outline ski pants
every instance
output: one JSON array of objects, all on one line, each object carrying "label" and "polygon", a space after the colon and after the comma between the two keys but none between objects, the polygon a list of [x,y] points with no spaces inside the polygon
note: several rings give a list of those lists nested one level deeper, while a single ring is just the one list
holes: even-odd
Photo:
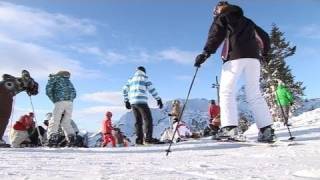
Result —
[{"label": "ski pants", "polygon": [[280,110],[281,115],[283,112],[284,114],[282,115],[284,115],[283,119],[284,123],[288,124],[286,123],[288,123],[290,108],[291,107],[287,105],[283,105],[279,108]]},{"label": "ski pants", "polygon": [[[145,129],[146,133],[146,139],[152,139],[153,127],[153,121],[150,109],[147,104],[132,104],[132,108],[136,121],[135,126],[136,130],[137,140],[139,140],[143,141],[144,134],[143,129]],[[144,124],[144,128],[143,127]]]},{"label": "ski pants", "polygon": [[[73,107],[73,102],[71,101],[59,101],[61,102],[56,102],[55,105],[53,112],[53,119],[52,117],[49,121],[48,132],[48,138],[50,138],[50,135],[53,134],[58,134],[59,125],[61,125],[61,127],[65,135],[65,137],[68,137],[70,135],[75,135],[75,132],[71,124],[71,120]],[[62,114],[64,114],[63,118],[62,119]]]},{"label": "ski pants", "polygon": [[253,114],[256,124],[258,128],[262,128],[273,124],[270,112],[266,102],[261,93],[259,80],[260,78],[260,63],[258,59],[250,58],[243,58],[239,59],[233,60],[227,62],[223,64],[221,75],[220,94],[221,122],[222,127],[229,126],[238,126],[238,113],[236,97],[237,93],[237,81],[242,74],[244,76],[245,90],[246,99],[251,110]]},{"label": "ski pants", "polygon": [[0,85],[0,140],[2,140],[3,136],[9,121],[11,115],[12,109],[13,97],[9,91],[3,86],[5,85]]},{"label": "ski pants", "polygon": [[106,133],[107,134],[103,134],[103,147],[108,145],[111,141],[112,144],[112,147],[116,147],[116,142],[114,136],[112,134]]}]

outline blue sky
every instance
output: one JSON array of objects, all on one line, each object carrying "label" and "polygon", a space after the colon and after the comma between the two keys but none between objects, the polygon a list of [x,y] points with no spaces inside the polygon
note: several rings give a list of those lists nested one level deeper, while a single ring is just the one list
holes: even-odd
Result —
[{"label": "blue sky", "polygon": [[[7,73],[18,75],[21,69],[28,69],[40,84],[40,94],[33,98],[38,121],[42,122],[45,113],[53,110],[53,105],[45,95],[45,87],[49,73],[54,73],[60,70],[69,70],[78,93],[78,97],[74,103],[74,119],[80,127],[90,130],[98,130],[105,111],[110,110],[114,112],[114,120],[118,119],[123,113],[127,112],[124,107],[121,92],[122,87],[134,72],[136,67],[142,65],[146,67],[148,75],[164,101],[179,98],[185,98],[194,70],[193,64],[194,58],[202,49],[206,39],[207,33],[212,21],[212,8],[218,1],[212,0],[98,0],[84,1],[44,0],[23,1],[0,1],[0,74]],[[320,88],[315,79],[320,76],[318,55],[320,51],[320,14],[319,10],[320,1],[312,0],[280,0],[274,1],[260,0],[244,1],[228,1],[244,8],[245,15],[269,32],[272,23],[276,23],[285,34],[288,41],[297,46],[297,54],[287,60],[297,81],[303,81],[306,88],[306,98],[315,98],[319,97]],[[220,74],[221,64],[219,52],[211,57],[200,70],[191,94],[191,98],[216,98],[215,90],[210,87],[216,76]],[[16,97],[13,121],[22,114],[30,111],[30,103],[28,97],[23,92]],[[155,101],[150,98],[150,105],[155,107]]]}]

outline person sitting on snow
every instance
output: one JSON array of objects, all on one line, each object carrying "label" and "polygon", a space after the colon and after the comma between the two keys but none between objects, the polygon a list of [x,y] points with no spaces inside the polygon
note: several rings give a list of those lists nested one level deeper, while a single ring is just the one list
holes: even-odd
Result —
[{"label": "person sitting on snow", "polygon": [[16,148],[28,146],[33,146],[29,137],[28,129],[32,128],[34,115],[33,113],[29,113],[28,115],[24,115],[19,118],[19,119],[14,125],[10,133],[11,147]]},{"label": "person sitting on snow", "polygon": [[180,122],[175,122],[173,125],[173,127],[174,131],[177,127],[177,131],[174,140],[175,138],[177,142],[178,142],[182,140],[186,140],[184,139],[189,138],[193,136],[192,132],[191,131],[187,126],[185,122],[180,120]]},{"label": "person sitting on snow", "polygon": [[[180,101],[178,100],[174,100],[172,104],[172,110],[168,115],[171,117],[170,128],[166,129],[165,130],[161,136],[160,140],[165,142],[170,141],[171,141],[173,134],[176,128],[177,128],[176,135],[175,133],[174,141],[178,142],[182,140],[183,139],[188,138],[192,136],[192,134],[190,130],[186,125],[185,122],[184,122],[180,120],[179,122],[179,117],[181,112]],[[172,125],[171,123],[172,121]]]},{"label": "person sitting on snow", "polygon": [[103,140],[102,147],[106,147],[111,141],[112,147],[116,147],[116,142],[114,137],[112,133],[113,129],[112,124],[112,119],[111,121],[112,115],[112,113],[108,111],[106,114],[106,117],[102,124],[102,128]]},{"label": "person sitting on snow", "polygon": [[[174,100],[172,104],[172,111],[167,115],[171,116],[171,123],[173,124],[179,120],[179,117],[181,112],[180,101],[178,100]],[[171,125],[170,125],[171,127],[173,126]]]},{"label": "person sitting on snow", "polygon": [[113,134],[115,138],[117,146],[120,147],[127,147],[130,142],[130,140],[128,140],[126,136],[122,133],[120,128],[118,128],[114,127],[113,130]]}]

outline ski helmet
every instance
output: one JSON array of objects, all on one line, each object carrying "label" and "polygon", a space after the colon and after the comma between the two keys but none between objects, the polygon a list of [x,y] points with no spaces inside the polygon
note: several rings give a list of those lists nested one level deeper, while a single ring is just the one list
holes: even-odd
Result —
[{"label": "ski helmet", "polygon": [[106,113],[106,117],[112,118],[110,117],[112,117],[112,113],[109,111],[107,112]]}]

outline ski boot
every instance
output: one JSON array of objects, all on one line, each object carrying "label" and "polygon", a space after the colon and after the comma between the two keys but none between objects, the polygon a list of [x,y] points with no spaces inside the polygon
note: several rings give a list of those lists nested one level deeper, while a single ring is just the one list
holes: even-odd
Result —
[{"label": "ski boot", "polygon": [[46,145],[46,146],[51,147],[58,147],[59,143],[59,134],[53,133],[55,134],[51,134]]},{"label": "ski boot", "polygon": [[265,128],[260,128],[260,130],[258,136],[258,142],[271,143],[275,142],[276,141],[276,137],[274,131],[274,130],[271,126],[270,124],[269,126],[263,127]]},{"label": "ski boot", "polygon": [[164,142],[160,141],[161,140],[154,138],[150,138],[152,139],[147,139],[145,140],[145,144],[164,144]]},{"label": "ski boot", "polygon": [[0,148],[9,148],[10,146],[10,144],[7,144],[4,140],[0,139]]},{"label": "ski boot", "polygon": [[135,142],[136,145],[143,145],[143,141],[144,140],[140,139],[137,138]]},{"label": "ski boot", "polygon": [[240,138],[237,126],[228,126],[221,128],[218,133],[214,136],[211,136],[214,138],[212,138],[213,140],[228,141],[243,141],[241,137],[241,140]]},{"label": "ski boot", "polygon": [[75,135],[68,135],[67,145],[65,146],[70,147],[76,147],[76,143],[75,145],[76,141],[75,137],[76,139]]}]

